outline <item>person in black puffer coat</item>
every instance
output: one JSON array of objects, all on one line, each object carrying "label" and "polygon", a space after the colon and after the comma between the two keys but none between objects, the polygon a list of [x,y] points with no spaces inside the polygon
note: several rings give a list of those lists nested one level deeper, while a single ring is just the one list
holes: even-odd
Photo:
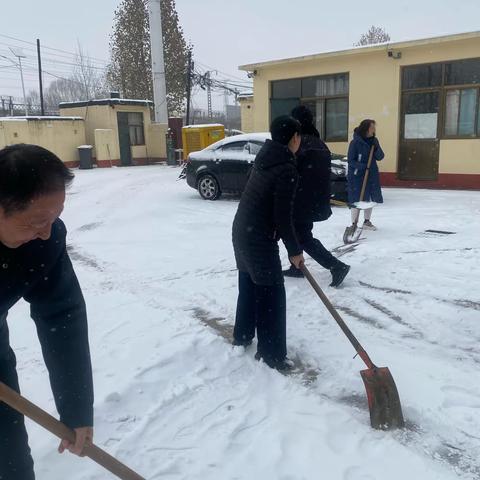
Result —
[{"label": "person in black puffer coat", "polygon": [[263,359],[271,368],[284,369],[290,366],[287,358],[286,335],[286,300],[282,270],[278,244],[279,239],[283,240],[291,262],[299,268],[303,262],[302,249],[297,239],[293,223],[293,209],[298,177],[296,167],[295,153],[300,145],[300,124],[294,119],[288,116],[282,116],[273,121],[271,127],[272,140],[268,140],[257,155],[253,169],[241,199],[233,224],[233,243],[236,261],[239,272],[239,289],[233,345],[246,346],[251,344],[257,329],[258,343],[257,359]]},{"label": "person in black puffer coat", "polygon": [[[59,158],[44,148],[34,145],[13,145],[0,150],[0,381],[19,392],[15,353],[10,345],[7,318],[9,310],[23,297],[29,304],[49,376],[54,399],[61,421],[76,431],[76,444],[63,439],[58,451],[70,450],[80,456],[84,446],[93,440],[93,381],[89,347],[86,305],[66,247],[66,227],[59,218],[65,201],[65,189],[72,181],[73,175]],[[23,415],[0,401],[0,480],[35,480],[34,467]]]},{"label": "person in black puffer coat", "polygon": [[[299,182],[295,201],[294,218],[296,232],[303,250],[307,253],[323,267],[331,271],[332,277],[331,286],[337,287],[342,283],[351,268],[334,257],[312,233],[314,222],[321,222],[326,220],[331,216],[330,197],[331,153],[326,145],[320,138],[319,132],[315,129],[313,114],[307,107],[302,105],[295,108],[292,112],[292,116],[300,122],[302,139],[301,145],[297,155],[297,167],[299,175]],[[303,277],[303,272],[292,265],[289,270],[285,271],[284,275],[290,277]]]}]

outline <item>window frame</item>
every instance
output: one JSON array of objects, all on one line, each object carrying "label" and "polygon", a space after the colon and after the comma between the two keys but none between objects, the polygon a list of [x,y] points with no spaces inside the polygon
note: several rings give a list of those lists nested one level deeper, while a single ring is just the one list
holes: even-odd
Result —
[{"label": "window frame", "polygon": [[[146,142],[144,124],[144,117],[143,112],[128,112],[127,120],[127,124],[129,129],[130,146],[145,146]],[[130,114],[134,114],[139,116],[139,119],[141,115],[141,122],[139,121],[131,122]],[[131,128],[135,128],[135,143],[132,142]],[[140,128],[141,136],[140,140],[144,143],[137,143],[139,130]]]},{"label": "window frame", "polygon": [[[470,84],[446,85],[446,65],[457,62],[462,62],[470,60],[479,60],[479,57],[470,58],[451,61],[433,62],[402,66],[400,74],[401,84],[401,96],[405,93],[425,93],[434,91],[438,91],[440,95],[439,116],[438,140],[471,140],[480,139],[480,84]],[[474,135],[446,135],[446,112],[447,92],[453,90],[467,90],[474,89],[478,90],[475,120]],[[410,68],[432,65],[440,63],[442,68],[441,79],[441,85],[432,87],[404,88],[403,84],[404,74],[404,70]],[[460,107],[457,115],[460,116]],[[457,133],[458,131],[458,121],[457,123]]]},{"label": "window frame", "polygon": [[[472,85],[452,86],[444,87],[444,91],[442,97],[442,111],[444,114],[441,131],[441,138],[446,140],[455,139],[480,139],[480,85],[476,84],[477,85]],[[456,90],[460,92],[460,97],[459,106],[457,114],[457,132],[458,132],[460,123],[461,103],[461,92],[464,90],[477,90],[477,95],[474,119],[474,135],[466,135],[462,134],[450,135],[446,133],[446,112],[447,92]]]},{"label": "window frame", "polygon": [[[322,101],[323,105],[323,116],[324,120],[323,125],[323,131],[319,132],[323,141],[331,143],[348,142],[348,138],[350,103],[350,72],[338,72],[332,74],[318,75],[296,78],[274,80],[270,81],[270,123],[273,119],[271,118],[272,108],[272,100],[287,100],[298,101],[299,106],[300,105]],[[346,94],[342,94],[318,96],[303,96],[303,80],[309,79],[334,77],[337,76],[346,76],[348,83],[348,90]],[[345,136],[331,137],[327,138],[327,115],[326,117],[328,100],[337,100],[339,99],[347,101],[347,122]],[[301,88],[300,97],[280,98],[273,97],[273,86],[275,82],[280,82],[287,80],[300,80]]]}]

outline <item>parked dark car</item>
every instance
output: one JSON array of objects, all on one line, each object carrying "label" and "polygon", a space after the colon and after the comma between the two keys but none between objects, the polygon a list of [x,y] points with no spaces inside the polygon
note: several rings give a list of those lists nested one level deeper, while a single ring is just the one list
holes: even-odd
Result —
[{"label": "parked dark car", "polygon": [[[269,133],[252,133],[226,138],[211,145],[202,151],[191,153],[188,158],[182,174],[187,180],[188,185],[197,190],[204,200],[216,200],[223,194],[239,194],[243,192],[248,179],[248,175],[257,154],[266,140],[271,137]],[[347,201],[347,164],[344,156],[332,154],[331,185],[332,198],[341,201]]]}]

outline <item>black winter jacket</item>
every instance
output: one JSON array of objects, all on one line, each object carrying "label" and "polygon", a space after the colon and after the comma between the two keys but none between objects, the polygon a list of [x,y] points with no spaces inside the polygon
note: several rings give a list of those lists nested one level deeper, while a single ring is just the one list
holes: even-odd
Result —
[{"label": "black winter jacket", "polygon": [[254,166],[241,199],[233,225],[233,241],[238,270],[249,272],[255,284],[264,285],[283,283],[283,279],[278,247],[278,240],[282,239],[290,257],[301,254],[302,250],[298,242],[293,225],[293,209],[298,178],[295,157],[287,147],[269,139],[257,155]]},{"label": "black winter jacket", "polygon": [[10,350],[7,321],[8,310],[23,297],[31,305],[31,315],[35,323],[45,362],[49,373],[51,385],[58,412],[62,421],[72,428],[93,426],[93,388],[91,363],[88,340],[86,308],[82,293],[66,249],[66,228],[62,221],[57,220],[52,227],[51,237],[48,241],[36,240],[15,249],[10,249],[0,243],[0,359],[8,359]]},{"label": "black winter jacket", "polygon": [[299,175],[299,180],[295,202],[294,219],[295,223],[310,223],[328,220],[331,215],[330,199],[331,153],[326,144],[319,138],[313,135],[303,135],[301,145],[297,155],[297,167]]}]

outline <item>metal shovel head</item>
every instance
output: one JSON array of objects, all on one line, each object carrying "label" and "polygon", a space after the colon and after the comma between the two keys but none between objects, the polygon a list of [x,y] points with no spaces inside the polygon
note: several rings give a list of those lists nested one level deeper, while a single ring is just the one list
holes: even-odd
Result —
[{"label": "metal shovel head", "polygon": [[361,234],[361,231],[359,234],[357,231],[358,229],[356,225],[353,225],[346,227],[343,237],[343,241],[345,245],[347,244],[351,244],[356,242]]},{"label": "metal shovel head", "polygon": [[392,375],[387,367],[375,367],[364,370],[360,372],[366,389],[370,413],[371,426],[376,429],[387,430],[404,427],[405,424],[398,391]]}]

